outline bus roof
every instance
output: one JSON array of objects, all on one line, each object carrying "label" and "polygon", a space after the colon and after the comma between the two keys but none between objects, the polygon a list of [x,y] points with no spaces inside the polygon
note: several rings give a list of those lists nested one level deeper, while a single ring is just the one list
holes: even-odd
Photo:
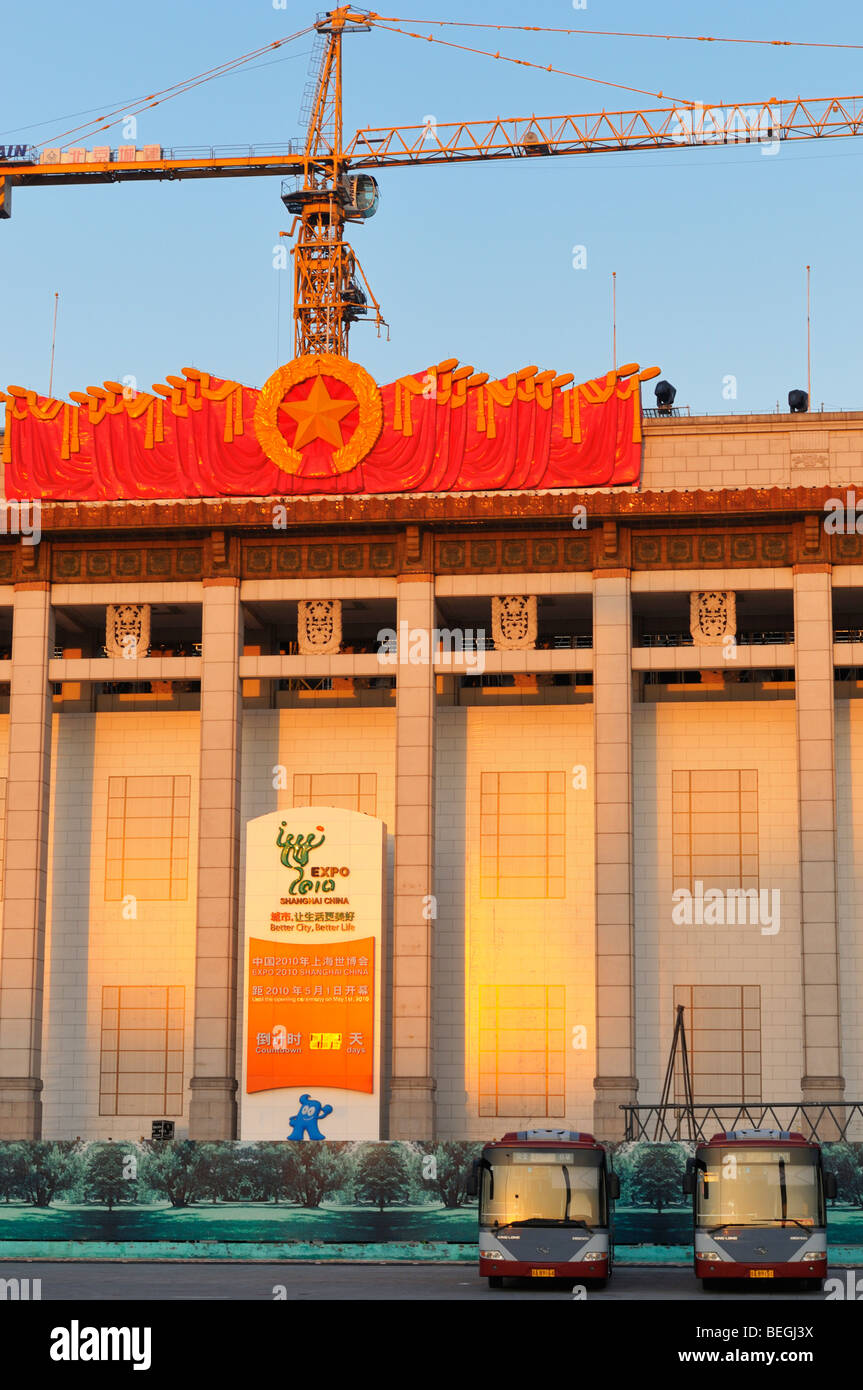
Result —
[{"label": "bus roof", "polygon": [[806,1139],[800,1132],[767,1129],[742,1129],[734,1131],[719,1132],[708,1141],[704,1141],[697,1147],[702,1148],[719,1144],[726,1145],[738,1143],[749,1146],[755,1144],[774,1145],[778,1144],[819,1148],[818,1141]]},{"label": "bus roof", "polygon": [[598,1150],[604,1152],[603,1146],[597,1142],[593,1135],[585,1132],[562,1130],[536,1129],[534,1130],[511,1131],[504,1134],[502,1138],[489,1141],[484,1147],[489,1148],[503,1146],[550,1148],[562,1146]]}]

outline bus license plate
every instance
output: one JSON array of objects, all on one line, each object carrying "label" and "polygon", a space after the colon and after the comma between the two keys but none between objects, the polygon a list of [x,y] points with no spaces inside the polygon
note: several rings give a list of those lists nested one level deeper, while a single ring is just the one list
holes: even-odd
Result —
[{"label": "bus license plate", "polygon": [[532,1268],[531,1273],[532,1277],[554,1277],[555,1273],[554,1269],[536,1268]]},{"label": "bus license plate", "polygon": [[749,1274],[749,1278],[774,1278],[774,1271],[771,1269],[750,1269]]}]

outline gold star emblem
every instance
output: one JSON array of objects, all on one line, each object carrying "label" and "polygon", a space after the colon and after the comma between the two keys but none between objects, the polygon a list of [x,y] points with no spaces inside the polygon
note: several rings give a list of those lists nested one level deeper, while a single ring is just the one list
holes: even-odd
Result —
[{"label": "gold star emblem", "polygon": [[356,400],[337,399],[330,396],[322,377],[317,376],[307,398],[293,403],[284,403],[279,407],[296,421],[297,428],[293,447],[298,450],[316,439],[321,439],[336,448],[341,448],[344,442],[339,421],[356,407]]},{"label": "gold star emblem", "polygon": [[[255,410],[254,427],[257,438],[266,456],[284,472],[306,478],[330,477],[349,472],[370,452],[380,435],[383,424],[383,406],[380,392],[370,375],[357,364],[332,354],[304,355],[276,369],[261,390]],[[296,441],[292,446],[280,429],[279,413],[282,409],[297,422]],[[326,388],[324,377],[340,382],[349,389],[352,399],[332,398]],[[358,420],[347,441],[343,442],[339,421],[353,409],[357,409]],[[301,451],[301,443],[307,443],[316,438],[333,441],[334,446],[328,458],[325,450]],[[289,400],[294,387],[309,380],[313,382],[309,397],[303,401]]]}]

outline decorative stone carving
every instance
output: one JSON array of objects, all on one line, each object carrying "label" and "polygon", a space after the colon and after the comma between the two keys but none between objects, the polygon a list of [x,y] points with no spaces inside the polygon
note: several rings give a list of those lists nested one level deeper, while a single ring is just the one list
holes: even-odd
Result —
[{"label": "decorative stone carving", "polygon": [[492,598],[492,634],[496,650],[517,650],[535,648],[537,636],[537,596],[508,595]]},{"label": "decorative stone carving", "polygon": [[737,630],[736,605],[736,594],[732,591],[695,591],[690,594],[690,628],[694,643],[698,645],[721,645],[727,638],[736,636]]},{"label": "decorative stone carving", "polygon": [[106,627],[105,650],[108,656],[114,658],[136,659],[145,657],[149,654],[151,625],[151,608],[149,604],[119,604],[106,606]]},{"label": "decorative stone carving", "polygon": [[342,636],[342,623],[341,600],[335,599],[326,600],[301,600],[298,605],[298,650],[301,655],[310,654],[333,654],[339,652]]}]

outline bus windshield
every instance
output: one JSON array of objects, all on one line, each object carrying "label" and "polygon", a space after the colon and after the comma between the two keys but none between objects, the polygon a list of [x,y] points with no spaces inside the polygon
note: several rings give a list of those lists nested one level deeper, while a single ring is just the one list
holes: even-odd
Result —
[{"label": "bus windshield", "polygon": [[583,1225],[590,1229],[607,1226],[607,1209],[602,1154],[595,1151],[530,1150],[495,1150],[484,1154],[480,1198],[480,1226],[494,1229],[516,1224]]},{"label": "bus windshield", "polygon": [[730,1225],[799,1225],[805,1227],[824,1226],[826,1221],[818,1156],[815,1151],[795,1148],[742,1148],[734,1147],[710,1147],[698,1159],[696,1193],[696,1226],[702,1229]]}]

